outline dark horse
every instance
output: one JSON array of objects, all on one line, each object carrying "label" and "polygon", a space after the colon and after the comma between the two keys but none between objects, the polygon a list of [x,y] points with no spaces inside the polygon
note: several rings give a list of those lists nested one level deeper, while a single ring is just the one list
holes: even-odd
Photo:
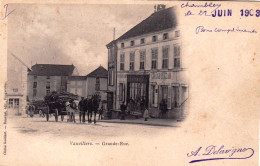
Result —
[{"label": "dark horse", "polygon": [[101,100],[99,95],[97,94],[94,95],[89,99],[86,100],[85,98],[85,107],[87,108],[88,114],[87,112],[88,118],[88,123],[91,123],[92,121],[92,115],[94,112],[94,123],[96,123],[96,114],[98,110],[99,106]]}]

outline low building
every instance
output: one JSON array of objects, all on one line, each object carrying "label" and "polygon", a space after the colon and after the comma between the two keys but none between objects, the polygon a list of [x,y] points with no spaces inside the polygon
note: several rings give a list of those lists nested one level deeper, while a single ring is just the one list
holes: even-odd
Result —
[{"label": "low building", "polygon": [[169,118],[179,118],[183,113],[188,96],[188,81],[186,77],[186,69],[182,63],[182,49],[180,31],[174,8],[173,7],[165,9],[161,8],[146,19],[135,26],[117,39],[111,42],[107,45],[108,51],[108,80],[113,80],[111,84],[109,81],[108,87],[113,99],[113,109],[120,110],[120,104],[124,102],[128,103],[130,99],[134,101],[136,105],[140,105],[140,101],[144,102],[145,107],[148,107],[154,117],[159,117],[160,113],[160,103],[164,100],[167,104],[168,111],[167,116]]},{"label": "low building", "polygon": [[103,67],[101,66],[99,67],[87,75],[85,76],[73,76],[69,77],[68,82],[68,92],[79,95],[81,97],[89,97],[95,94],[99,94],[100,95],[102,100],[107,100],[107,94],[106,96],[107,88],[107,70]]},{"label": "low building", "polygon": [[39,100],[43,100],[46,95],[53,91],[62,92],[66,92],[67,90],[67,86],[68,78],[73,75],[78,75],[78,72],[74,65],[67,65],[47,64],[36,64],[32,66],[31,70],[28,74],[28,98],[30,101]]},{"label": "low building", "polygon": [[5,89],[6,89],[6,95],[7,105],[6,105],[8,112],[9,115],[20,115],[25,114],[25,107],[27,103],[27,74],[30,69],[22,60],[15,55],[8,51],[7,58],[7,81]]}]

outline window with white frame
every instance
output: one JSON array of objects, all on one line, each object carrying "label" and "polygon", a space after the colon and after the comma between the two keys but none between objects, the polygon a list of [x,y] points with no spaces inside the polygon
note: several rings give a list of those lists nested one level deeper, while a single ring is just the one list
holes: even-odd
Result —
[{"label": "window with white frame", "polygon": [[180,46],[178,45],[174,45],[174,68],[180,68]]},{"label": "window with white frame", "polygon": [[168,65],[169,53],[169,47],[167,46],[168,47],[163,47],[162,50],[163,59],[162,60],[162,69],[168,69]]},{"label": "window with white frame", "polygon": [[50,94],[50,82],[48,80],[46,83],[46,93],[47,95]]},{"label": "window with white frame", "polygon": [[164,33],[163,36],[163,40],[165,40],[169,38],[168,35],[168,33]]},{"label": "window with white frame", "polygon": [[180,31],[178,30],[176,31],[175,32],[175,37],[179,37],[180,35]]},{"label": "window with white frame", "polygon": [[109,70],[108,73],[108,81],[109,85],[113,85],[114,74],[113,70]]},{"label": "window with white frame", "polygon": [[124,69],[125,58],[125,54],[123,53],[121,54],[120,55],[120,70],[123,71]]},{"label": "window with white frame", "polygon": [[157,40],[157,36],[152,36],[152,42],[156,42]]},{"label": "window with white frame", "polygon": [[146,51],[144,50],[142,51],[140,51],[140,70],[144,70],[145,68],[145,61]]},{"label": "window with white frame", "polygon": [[135,52],[130,52],[130,70],[133,71],[134,70],[135,56]]},{"label": "window with white frame", "polygon": [[37,82],[34,82],[33,84],[33,88],[37,88]]},{"label": "window with white frame", "polygon": [[151,68],[153,69],[157,69],[157,65],[158,55],[158,49],[157,48],[153,48],[151,51],[152,57],[152,64]]},{"label": "window with white frame", "polygon": [[98,76],[96,79],[95,90],[98,91],[100,90],[100,78]]},{"label": "window with white frame", "polygon": [[140,44],[144,44],[145,43],[145,39],[143,38],[141,39],[140,40]]}]

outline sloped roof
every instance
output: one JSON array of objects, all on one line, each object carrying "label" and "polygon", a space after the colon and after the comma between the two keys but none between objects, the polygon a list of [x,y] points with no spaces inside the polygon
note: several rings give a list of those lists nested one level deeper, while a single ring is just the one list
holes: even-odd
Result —
[{"label": "sloped roof", "polygon": [[177,18],[173,7],[165,9],[156,12],[154,13],[144,20],[128,31],[117,39],[118,40],[128,39],[129,38],[145,34],[159,31],[171,28],[175,28],[177,24]]},{"label": "sloped roof", "polygon": [[71,76],[70,75],[69,80],[83,80],[87,79],[87,76]]},{"label": "sloped roof", "polygon": [[107,78],[108,76],[108,71],[102,66],[99,67],[87,75],[86,77],[92,77]]},{"label": "sloped roof", "polygon": [[68,76],[72,75],[74,68],[75,68],[74,65],[66,65],[48,64],[36,64],[31,67],[31,71],[27,74],[29,75],[44,76]]}]

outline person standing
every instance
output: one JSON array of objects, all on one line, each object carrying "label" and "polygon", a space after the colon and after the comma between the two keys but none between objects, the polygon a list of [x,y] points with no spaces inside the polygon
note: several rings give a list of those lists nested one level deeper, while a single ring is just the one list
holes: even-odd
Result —
[{"label": "person standing", "polygon": [[79,112],[80,110],[79,115],[80,122],[81,122],[81,118],[82,116],[82,121],[84,124],[85,120],[85,110],[84,101],[84,97],[81,97],[81,101],[79,103]]},{"label": "person standing", "polygon": [[148,121],[149,115],[148,107],[147,109],[146,107],[143,115],[144,121]]},{"label": "person standing", "polygon": [[125,113],[126,109],[127,109],[125,104],[124,103],[126,102],[123,101],[120,108],[121,110],[121,120],[125,120]]},{"label": "person standing", "polygon": [[101,104],[101,108],[99,110],[99,115],[98,120],[102,120],[103,112],[103,108],[104,110],[103,105],[104,104]]}]

